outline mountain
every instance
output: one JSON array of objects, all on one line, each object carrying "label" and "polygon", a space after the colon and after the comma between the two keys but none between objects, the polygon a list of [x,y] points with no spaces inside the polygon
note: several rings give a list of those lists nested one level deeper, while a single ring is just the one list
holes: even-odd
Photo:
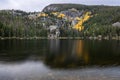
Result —
[{"label": "mountain", "polygon": [[[105,36],[109,34],[120,34],[120,31],[117,26],[116,28],[118,28],[114,30],[112,26],[112,24],[117,23],[115,22],[120,22],[120,6],[114,6],[98,5],[89,5],[73,4],[51,4],[49,5],[43,9],[43,12],[49,13],[50,12],[67,12],[68,10],[73,8],[78,10],[79,12],[85,13],[83,14],[84,16],[86,11],[87,12],[91,12],[91,16],[92,16],[91,18],[87,20],[83,23],[84,27],[84,33],[85,33],[90,36],[91,35],[105,35]],[[117,31],[117,33],[113,33],[115,32]],[[79,15],[78,17],[80,17]]]},{"label": "mountain", "polygon": [[[99,21],[99,24],[104,24],[102,25],[111,24],[117,22],[119,22],[120,20],[120,13],[119,15],[120,11],[120,6],[112,6],[98,5],[88,5],[74,4],[51,4],[49,5],[43,9],[43,12],[47,12],[45,13],[50,12],[59,12],[74,8],[80,11],[91,11],[94,16],[94,18],[95,22],[93,23],[98,23]],[[93,21],[92,19],[90,22]],[[108,20],[105,20],[106,19]]]},{"label": "mountain", "polygon": [[59,28],[61,38],[62,37],[81,37],[85,36],[86,37],[102,35],[103,36],[119,36],[120,34],[120,27],[116,26],[112,26],[116,23],[120,23],[120,6],[114,6],[96,5],[91,5],[73,4],[50,4],[43,9],[42,12],[27,12],[19,10],[1,10],[0,13],[0,36],[3,37],[47,37],[48,34],[53,34],[57,33],[54,31],[50,31],[49,32],[51,24],[57,28],[57,32]]},{"label": "mountain", "polygon": [[81,10],[87,8],[87,6],[86,5],[78,4],[51,4],[47,6],[43,9],[43,12],[47,12],[58,11],[62,11],[67,10],[73,8],[80,10],[81,8]]}]

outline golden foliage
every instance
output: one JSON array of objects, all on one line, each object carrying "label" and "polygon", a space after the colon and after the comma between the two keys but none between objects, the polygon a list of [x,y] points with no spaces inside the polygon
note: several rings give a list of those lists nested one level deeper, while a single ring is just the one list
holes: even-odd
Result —
[{"label": "golden foliage", "polygon": [[60,18],[64,18],[65,16],[66,15],[61,13],[57,16]]},{"label": "golden foliage", "polygon": [[56,16],[60,13],[58,12],[53,12],[50,14],[54,14],[52,15]]},{"label": "golden foliage", "polygon": [[83,23],[89,19],[90,19],[91,15],[91,12],[86,12],[82,18],[81,19],[78,17],[75,19],[79,21],[73,28],[80,31],[84,30],[84,28]]},{"label": "golden foliage", "polygon": [[37,17],[47,17],[49,15],[45,13],[41,13],[37,15],[39,16]]}]

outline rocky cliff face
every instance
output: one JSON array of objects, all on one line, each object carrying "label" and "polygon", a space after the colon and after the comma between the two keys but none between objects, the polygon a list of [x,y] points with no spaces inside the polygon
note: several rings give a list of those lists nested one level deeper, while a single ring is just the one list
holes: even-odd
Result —
[{"label": "rocky cliff face", "polygon": [[77,9],[82,10],[86,7],[85,5],[77,4],[51,4],[47,6],[43,9],[43,12],[47,12],[58,11],[62,11],[67,10],[73,8]]},{"label": "rocky cliff face", "polygon": [[64,10],[66,11],[61,11],[61,13],[65,14],[65,15],[73,18],[77,17],[81,17],[84,11],[78,11],[77,9],[73,8],[72,9]]},{"label": "rocky cliff face", "polygon": [[48,12],[57,11],[59,9],[56,4],[52,4],[47,6],[43,9],[43,12]]}]

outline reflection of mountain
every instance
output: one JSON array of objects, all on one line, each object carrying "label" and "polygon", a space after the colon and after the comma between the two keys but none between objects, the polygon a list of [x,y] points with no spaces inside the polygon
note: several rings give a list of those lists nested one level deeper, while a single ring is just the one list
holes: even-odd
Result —
[{"label": "reflection of mountain", "polygon": [[80,40],[78,41],[76,41],[75,44],[75,51],[76,55],[78,58],[82,58],[86,64],[88,63],[89,59],[89,54],[87,50],[84,45],[85,45],[84,42],[85,41]]},{"label": "reflection of mountain", "polygon": [[80,65],[84,65],[88,63],[89,58],[88,51],[85,49],[84,45],[84,41],[80,40],[68,40],[68,41],[66,40],[62,40],[57,43],[56,43],[57,41],[55,40],[50,41],[52,42],[52,45],[50,45],[50,53],[47,54],[46,59],[46,63],[49,65],[56,67],[74,67]]},{"label": "reflection of mountain", "polygon": [[23,62],[27,60],[37,61],[41,61],[45,63],[45,65],[46,65],[53,68],[53,67],[58,68],[70,68],[84,66],[90,65],[88,66],[95,65],[111,65],[115,64],[120,65],[120,48],[119,41],[96,41],[78,40],[6,40],[4,41],[0,41],[0,62],[15,62],[13,63]]},{"label": "reflection of mountain", "polygon": [[51,52],[52,54],[52,52],[56,52],[56,54],[58,50],[59,51],[60,42],[59,44],[60,40],[54,40],[53,39],[49,40],[50,45],[49,43],[50,47],[49,48]]},{"label": "reflection of mountain", "polygon": [[[53,40],[52,46],[49,46],[53,48],[51,49],[50,47],[50,50],[48,54],[46,54],[45,63],[46,64],[52,67],[61,68],[67,68],[71,67],[70,68],[83,66],[92,65],[101,65],[99,66],[106,65],[111,65],[115,64],[119,65],[120,63],[120,59],[117,57],[120,57],[120,50],[117,48],[115,49],[117,50],[112,50],[114,49],[112,48],[118,47],[116,41],[99,41],[101,42],[97,41],[92,41],[76,40],[60,40],[59,43],[58,42],[56,47],[56,40]],[[109,49],[107,49],[105,51],[105,47]]]}]

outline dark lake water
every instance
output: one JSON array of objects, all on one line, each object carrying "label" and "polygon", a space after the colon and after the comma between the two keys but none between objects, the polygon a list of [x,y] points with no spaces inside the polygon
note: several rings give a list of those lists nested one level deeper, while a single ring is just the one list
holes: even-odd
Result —
[{"label": "dark lake water", "polygon": [[0,80],[119,80],[120,78],[120,41],[115,40],[101,40],[103,41],[95,40],[0,40]]}]

